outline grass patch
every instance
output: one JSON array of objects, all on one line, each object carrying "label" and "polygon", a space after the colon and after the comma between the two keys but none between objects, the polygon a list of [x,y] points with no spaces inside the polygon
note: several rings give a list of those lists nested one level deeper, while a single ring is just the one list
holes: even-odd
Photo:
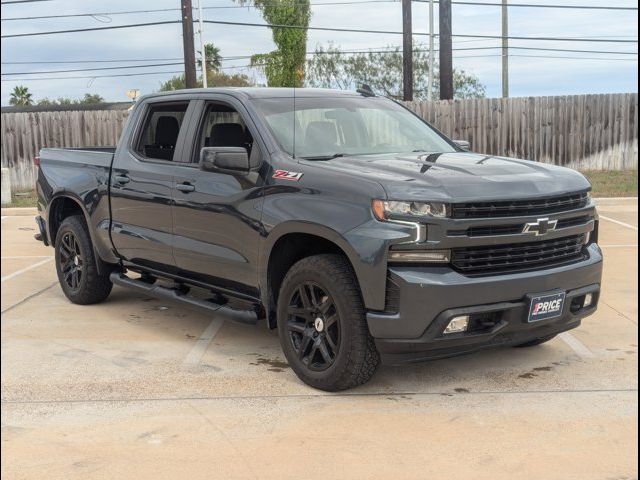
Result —
[{"label": "grass patch", "polygon": [[35,190],[28,191],[12,192],[12,203],[8,205],[3,205],[3,207],[37,207],[37,196]]},{"label": "grass patch", "polygon": [[592,184],[593,188],[592,195],[595,197],[638,197],[638,170],[614,171],[600,171],[590,170],[582,172]]}]

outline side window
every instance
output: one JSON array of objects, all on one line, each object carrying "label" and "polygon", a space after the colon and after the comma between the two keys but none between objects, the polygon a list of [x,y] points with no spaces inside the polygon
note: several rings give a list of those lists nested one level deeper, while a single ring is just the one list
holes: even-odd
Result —
[{"label": "side window", "polygon": [[172,161],[180,129],[188,106],[188,102],[184,103],[178,103],[150,105],[146,113],[145,119],[137,140],[135,149],[138,154],[145,158]]},{"label": "side window", "polygon": [[260,164],[260,156],[258,147],[254,143],[253,138],[242,117],[239,112],[232,107],[222,103],[212,103],[207,106],[197,139],[195,161],[198,162],[201,149],[205,147],[241,147],[246,149],[249,155],[252,169]]}]

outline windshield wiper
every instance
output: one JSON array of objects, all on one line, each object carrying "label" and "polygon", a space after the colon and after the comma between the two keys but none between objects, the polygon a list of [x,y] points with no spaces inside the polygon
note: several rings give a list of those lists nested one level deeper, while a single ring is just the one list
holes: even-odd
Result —
[{"label": "windshield wiper", "polygon": [[337,158],[343,157],[346,155],[343,153],[336,153],[331,155],[317,156],[310,156],[300,157],[306,160],[317,161],[324,161],[331,160]]}]

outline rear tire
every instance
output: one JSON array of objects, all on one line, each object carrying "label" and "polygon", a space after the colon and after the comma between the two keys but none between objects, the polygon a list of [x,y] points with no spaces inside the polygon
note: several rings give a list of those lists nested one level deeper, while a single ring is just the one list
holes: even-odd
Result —
[{"label": "rear tire", "polygon": [[549,341],[556,337],[555,333],[554,335],[551,335],[543,337],[521,344],[514,346],[517,348],[525,348],[540,345]]},{"label": "rear tire", "polygon": [[98,303],[107,298],[111,291],[113,285],[109,279],[109,272],[105,267],[98,274],[97,261],[84,218],[80,216],[70,216],[65,219],[58,230],[55,243],[55,260],[57,273],[60,285],[67,298],[73,303],[83,305]]},{"label": "rear tire", "polygon": [[282,348],[290,366],[302,381],[315,388],[327,391],[339,391],[366,383],[375,373],[380,360],[374,341],[368,330],[363,302],[357,280],[349,263],[343,256],[332,254],[323,254],[305,258],[296,263],[286,275],[279,293],[277,313],[279,335]]}]

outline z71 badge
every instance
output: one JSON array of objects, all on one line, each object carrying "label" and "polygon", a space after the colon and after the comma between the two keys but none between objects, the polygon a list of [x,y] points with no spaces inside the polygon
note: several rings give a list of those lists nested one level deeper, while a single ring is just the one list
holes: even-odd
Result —
[{"label": "z71 badge", "polygon": [[303,175],[303,173],[289,171],[283,170],[276,170],[272,178],[293,181],[299,181]]}]

